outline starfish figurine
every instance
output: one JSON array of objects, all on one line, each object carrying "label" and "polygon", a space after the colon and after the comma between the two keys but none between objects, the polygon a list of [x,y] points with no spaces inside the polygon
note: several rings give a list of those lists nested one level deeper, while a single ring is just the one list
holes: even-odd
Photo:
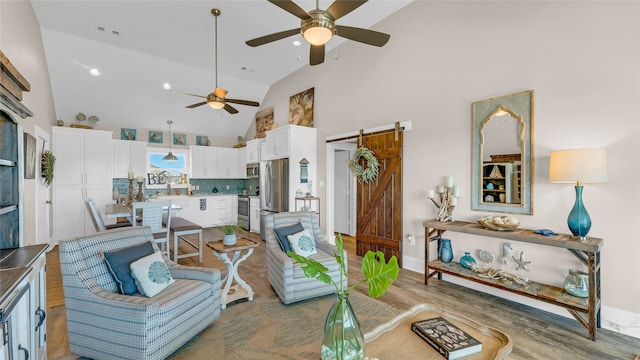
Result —
[{"label": "starfish figurine", "polygon": [[520,270],[521,269],[526,271],[530,271],[528,267],[528,266],[533,261],[526,261],[524,251],[521,251],[520,254],[519,259],[514,256],[511,256],[518,265],[516,269],[516,270]]}]

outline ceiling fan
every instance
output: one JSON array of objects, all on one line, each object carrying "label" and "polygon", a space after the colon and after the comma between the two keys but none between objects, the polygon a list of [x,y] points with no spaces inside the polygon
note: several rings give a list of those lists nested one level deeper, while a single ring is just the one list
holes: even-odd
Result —
[{"label": "ceiling fan", "polygon": [[170,92],[174,92],[197,97],[205,98],[206,101],[201,102],[186,106],[186,108],[195,108],[206,104],[215,109],[219,109],[224,108],[228,113],[233,114],[238,113],[238,110],[228,104],[231,103],[259,107],[259,102],[244,100],[224,98],[228,92],[228,91],[222,88],[219,88],[217,80],[218,76],[218,62],[217,39],[218,32],[217,25],[217,21],[218,17],[221,13],[219,9],[214,8],[211,11],[215,18],[215,86],[216,86],[213,92],[205,96],[173,90]]},{"label": "ceiling fan", "polygon": [[324,62],[325,52],[325,44],[335,35],[366,44],[380,47],[386,44],[391,35],[375,31],[361,28],[336,25],[335,21],[351,12],[368,1],[366,0],[336,0],[325,10],[319,10],[319,0],[316,0],[316,9],[307,12],[290,0],[267,0],[275,5],[301,19],[301,27],[267,35],[246,41],[247,45],[255,47],[292,36],[300,33],[311,45],[310,52],[310,65],[317,65]]}]

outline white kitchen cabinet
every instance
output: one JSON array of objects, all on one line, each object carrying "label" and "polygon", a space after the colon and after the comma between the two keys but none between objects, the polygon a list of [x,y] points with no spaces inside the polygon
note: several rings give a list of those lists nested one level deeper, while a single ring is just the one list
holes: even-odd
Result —
[{"label": "white kitchen cabinet", "polygon": [[53,199],[54,237],[56,241],[68,239],[96,231],[83,200],[84,196],[92,198],[100,211],[104,211],[106,204],[112,201],[113,149],[111,131],[104,131],[57,127],[53,127],[53,152],[56,157],[56,169],[53,181]]},{"label": "white kitchen cabinet", "polygon": [[[233,224],[237,223],[237,195],[219,195],[211,198],[213,207],[213,226],[219,226]],[[234,212],[234,199],[235,197],[236,208],[236,217],[234,222],[233,210]]]},{"label": "white kitchen cabinet", "polygon": [[287,127],[278,128],[271,130],[266,133],[266,147],[265,145],[266,154],[262,154],[265,156],[265,160],[271,160],[276,159],[285,158],[289,157],[289,149],[291,134],[291,126],[285,126]]},{"label": "white kitchen cabinet", "polygon": [[237,149],[233,148],[215,148],[216,152],[217,164],[217,171],[215,177],[220,179],[237,178],[238,176],[238,162],[237,158],[238,156]]},{"label": "white kitchen cabinet", "polygon": [[[290,158],[294,155],[306,152],[306,149],[312,146],[315,148],[316,144],[317,129],[303,126],[287,125],[266,132],[266,139],[264,149],[262,155],[262,160],[270,160],[284,158]],[[290,159],[297,162],[302,159]]]},{"label": "white kitchen cabinet", "polygon": [[260,201],[259,197],[250,197],[250,211],[249,215],[250,219],[250,232],[256,233],[260,233]]},{"label": "white kitchen cabinet", "polygon": [[0,322],[2,326],[0,330],[3,341],[0,341],[0,360],[19,359],[26,359],[47,360],[46,349],[46,249],[48,245],[33,245],[20,248],[3,260],[5,260],[15,266],[10,272],[27,274],[14,285],[9,278],[5,278],[6,273],[3,272],[1,281],[5,281],[6,292],[1,294],[2,300],[0,304]]},{"label": "white kitchen cabinet", "polygon": [[213,211],[214,207],[210,196],[195,196],[191,198],[191,205],[193,217],[193,222],[203,227],[213,227],[213,219],[214,218]]},{"label": "white kitchen cabinet", "polygon": [[191,165],[190,178],[216,178],[217,174],[217,148],[212,147],[200,146],[190,145],[191,161]]},{"label": "white kitchen cabinet", "polygon": [[258,139],[250,140],[246,142],[246,163],[249,164],[253,163],[257,163],[261,161],[261,145],[266,140],[263,138]]},{"label": "white kitchen cabinet", "polygon": [[247,151],[246,147],[244,148],[237,149],[237,165],[236,174],[235,178],[246,178],[247,174],[246,173],[246,167],[247,163],[246,158],[246,151]]},{"label": "white kitchen cabinet", "polygon": [[129,172],[133,172],[137,176],[141,176],[146,179],[147,167],[147,143],[142,141],[117,140],[113,140],[113,178],[127,178]]},{"label": "white kitchen cabinet", "polygon": [[176,195],[170,196],[166,196],[162,195],[164,196],[160,196],[155,200],[148,200],[151,201],[171,201],[173,205],[179,206],[181,209],[173,211],[171,215],[181,217],[192,222],[197,223],[194,218],[193,211],[193,202],[191,197],[187,196],[182,196]]}]

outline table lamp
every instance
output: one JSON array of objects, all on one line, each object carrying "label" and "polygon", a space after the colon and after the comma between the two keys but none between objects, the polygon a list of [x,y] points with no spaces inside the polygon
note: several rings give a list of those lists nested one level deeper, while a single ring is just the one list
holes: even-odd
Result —
[{"label": "table lamp", "polygon": [[607,174],[606,153],[605,149],[592,148],[590,149],[572,149],[555,151],[551,152],[550,158],[549,181],[552,183],[575,183],[576,199],[575,203],[568,217],[568,226],[573,235],[581,240],[586,240],[591,226],[591,220],[589,215],[583,204],[582,197],[583,183],[603,183],[607,181]]}]

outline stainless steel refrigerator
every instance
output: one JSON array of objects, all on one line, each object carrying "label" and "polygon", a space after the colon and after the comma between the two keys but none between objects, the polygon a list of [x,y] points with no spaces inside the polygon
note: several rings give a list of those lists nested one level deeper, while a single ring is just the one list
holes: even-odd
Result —
[{"label": "stainless steel refrigerator", "polygon": [[261,207],[260,218],[260,232],[262,240],[266,238],[265,227],[265,219],[267,215],[280,212],[287,212],[289,209],[289,163],[288,159],[278,159],[276,160],[264,161],[260,163],[260,173],[259,177],[260,187],[260,203]]}]

